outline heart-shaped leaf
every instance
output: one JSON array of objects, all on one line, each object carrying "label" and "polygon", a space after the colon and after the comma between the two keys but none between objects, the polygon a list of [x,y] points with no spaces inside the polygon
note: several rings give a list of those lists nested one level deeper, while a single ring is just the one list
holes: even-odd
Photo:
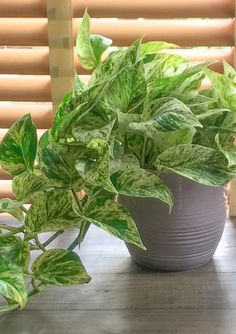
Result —
[{"label": "heart-shaped leaf", "polygon": [[38,279],[47,284],[60,286],[63,285],[71,285],[88,283],[90,280],[90,278],[86,271],[78,255],[70,250],[58,249],[53,249],[45,252],[36,259],[32,266],[32,270],[34,274]]},{"label": "heart-shaped leaf", "polygon": [[21,268],[13,265],[4,261],[4,260],[0,259],[0,294],[7,299],[7,300],[9,304],[18,304],[21,310],[25,305],[27,301],[27,289],[23,274]]},{"label": "heart-shaped leaf", "polygon": [[5,171],[13,175],[17,175],[27,170],[31,171],[33,170],[37,147],[37,138],[36,129],[32,121],[30,114],[23,117],[15,123],[12,126],[4,137],[0,146],[0,163]]}]

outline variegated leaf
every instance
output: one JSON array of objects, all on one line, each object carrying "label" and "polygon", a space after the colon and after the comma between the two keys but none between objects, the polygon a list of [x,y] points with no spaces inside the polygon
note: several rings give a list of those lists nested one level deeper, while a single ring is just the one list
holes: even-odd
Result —
[{"label": "variegated leaf", "polygon": [[33,170],[37,147],[37,139],[36,128],[32,122],[30,114],[23,117],[14,124],[12,126],[3,139],[0,148],[0,163],[3,169],[13,175],[17,175],[27,170],[31,171]]},{"label": "variegated leaf", "polygon": [[112,78],[112,81],[115,80],[120,71],[127,66],[133,65],[137,63],[140,58],[140,50],[142,38],[138,38],[128,49],[121,48],[116,51],[111,52],[107,58],[99,65],[97,67],[93,72],[89,84],[91,87],[99,83],[103,83],[104,81]]},{"label": "variegated leaf", "polygon": [[84,152],[85,148],[80,146],[67,145],[63,144],[59,144],[54,142],[50,142],[46,136],[49,136],[46,133],[40,142],[38,155],[39,157],[39,166],[42,172],[50,181],[54,185],[58,187],[64,187],[70,189],[76,189],[80,190],[83,181],[79,175],[75,167],[75,163]]},{"label": "variegated leaf", "polygon": [[9,263],[9,262],[13,264],[17,265],[23,268],[28,266],[29,259],[30,255],[30,251],[28,242],[23,241],[20,237],[12,235],[5,234],[1,234],[0,237],[0,259],[2,259]]},{"label": "variegated leaf", "polygon": [[221,154],[215,150],[211,148],[193,144],[191,145],[180,145],[174,146],[161,153],[158,158],[155,164],[158,169],[163,170],[170,170],[200,183],[213,186],[226,185],[232,177],[232,173],[227,171],[227,161],[225,157]]},{"label": "variegated leaf", "polygon": [[111,175],[111,179],[118,193],[124,195],[135,197],[148,197],[157,198],[169,205],[170,209],[173,205],[173,196],[171,192],[168,187],[164,184],[158,176],[153,173],[144,170],[144,169],[132,167],[128,167],[126,170],[118,171]]},{"label": "variegated leaf", "polygon": [[9,304],[18,304],[20,309],[24,308],[25,305],[27,301],[27,289],[23,274],[21,269],[19,266],[15,266],[10,263],[4,261],[4,260],[0,259],[0,294],[7,299],[7,300]]},{"label": "variegated leaf", "polygon": [[71,192],[64,189],[59,189],[55,190],[49,191],[44,194],[37,196],[37,197],[31,206],[25,218],[25,228],[29,238],[34,237],[37,233],[41,232],[56,231],[61,230],[72,227],[79,227],[81,218],[78,212],[75,212],[74,208],[76,204],[73,197]]},{"label": "variegated leaf", "polygon": [[87,221],[103,229],[109,233],[125,241],[126,242],[134,244],[141,248],[145,248],[141,240],[139,233],[135,224],[129,213],[126,208],[119,204],[115,201],[111,194],[107,194],[99,190],[93,193],[93,196],[88,199],[84,207],[84,216]]},{"label": "variegated leaf", "polygon": [[0,200],[0,213],[2,213],[6,212],[10,214],[20,221],[23,222],[24,220],[24,216],[21,207],[24,203],[23,201],[16,201],[11,199],[5,198]]},{"label": "variegated leaf", "polygon": [[229,167],[236,166],[236,148],[235,143],[234,145],[235,140],[234,136],[227,136],[225,139],[221,140],[221,138],[219,134],[217,134],[215,138],[217,145],[220,151],[224,154],[228,161],[228,165]]},{"label": "variegated leaf", "polygon": [[63,285],[71,285],[88,283],[91,279],[87,273],[79,257],[76,253],[69,250],[59,249],[53,249],[45,252],[36,259],[32,266],[32,270],[35,276],[41,281],[47,284],[60,286]]},{"label": "variegated leaf", "polygon": [[110,84],[109,88],[106,93],[105,98],[106,103],[110,105],[113,109],[123,113],[142,113],[143,105],[144,100],[146,96],[146,83],[144,74],[144,70],[142,62],[138,62],[136,64],[125,67],[121,70],[117,76]]},{"label": "variegated leaf", "polygon": [[93,139],[87,146],[88,151],[84,150],[84,156],[81,156],[77,161],[75,167],[78,173],[83,179],[84,183],[88,183],[92,185],[100,186],[107,190],[107,191],[116,192],[116,190],[110,180],[109,161],[109,146],[107,142],[103,140],[97,140]]},{"label": "variegated leaf", "polygon": [[12,188],[14,193],[18,199],[25,202],[29,199],[34,197],[39,194],[45,191],[47,191],[53,188],[53,185],[49,183],[46,179],[46,178],[41,175],[37,175],[30,173],[27,171],[19,175],[14,178],[12,184]]},{"label": "variegated leaf", "polygon": [[170,43],[168,43],[164,41],[148,41],[150,42],[143,43],[141,46],[141,57],[143,58],[148,55],[152,55],[157,53],[165,49],[175,48],[179,47],[177,45]]},{"label": "variegated leaf", "polygon": [[227,108],[235,112],[236,110],[236,82],[228,76],[227,75],[208,70],[207,74],[211,82],[212,87],[214,92],[219,99],[222,107]]},{"label": "variegated leaf", "polygon": [[86,10],[84,14],[82,22],[81,21],[79,32],[77,38],[76,45],[77,53],[79,57],[81,66],[88,70],[94,69],[101,61],[101,56],[106,49],[112,44],[112,40],[108,38],[98,35],[90,35],[90,17]]},{"label": "variegated leaf", "polygon": [[156,135],[157,131],[167,132],[170,131],[175,131],[179,129],[194,127],[202,127],[201,123],[197,119],[191,111],[185,104],[180,101],[176,99],[171,97],[161,98],[150,102],[147,108],[146,113],[144,113],[142,122],[138,123],[131,123],[130,128],[136,131],[145,133],[152,138]]}]

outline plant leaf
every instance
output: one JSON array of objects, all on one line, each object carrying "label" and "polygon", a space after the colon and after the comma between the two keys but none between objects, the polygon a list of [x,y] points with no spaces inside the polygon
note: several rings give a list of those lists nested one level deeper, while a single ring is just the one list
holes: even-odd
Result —
[{"label": "plant leaf", "polygon": [[85,183],[88,183],[93,185],[100,186],[109,191],[116,193],[116,190],[110,180],[109,165],[109,146],[107,142],[103,140],[93,139],[87,146],[87,151],[88,152],[84,151],[84,155],[79,158],[76,162],[75,168],[80,176],[81,176]]},{"label": "plant leaf", "polygon": [[83,181],[80,177],[75,167],[75,164],[79,157],[83,154],[86,149],[85,147],[61,144],[54,142],[50,142],[48,139],[48,133],[42,137],[39,146],[39,163],[40,169],[45,176],[49,179],[51,183],[58,187],[64,187],[70,189],[80,190]]},{"label": "plant leaf", "polygon": [[[146,96],[146,85],[143,66],[142,62],[138,62],[133,65],[127,66],[122,69],[114,80],[110,84],[109,88],[106,93],[105,98],[106,103],[110,105],[115,110],[125,113],[141,113],[142,110],[141,106]],[[140,111],[136,111],[140,109]]]},{"label": "plant leaf", "polygon": [[226,75],[222,74],[209,70],[208,69],[207,74],[212,84],[213,91],[219,99],[223,107],[226,108],[233,110],[231,111],[236,111],[236,82],[230,77]]},{"label": "plant leaf", "polygon": [[41,281],[47,284],[60,286],[65,285],[72,285],[88,283],[91,279],[87,273],[79,257],[76,253],[69,250],[59,249],[53,249],[45,252],[38,257],[35,261],[32,266],[32,270],[34,274]]},{"label": "plant leaf", "polygon": [[21,206],[25,203],[21,201],[21,202],[6,198],[0,200],[0,213],[4,213],[6,212],[10,214],[20,221],[23,222],[24,220],[24,216],[21,207]]},{"label": "plant leaf", "polygon": [[222,154],[211,148],[193,144],[189,145],[180,145],[174,146],[161,153],[158,158],[155,164],[158,169],[165,170],[170,170],[200,183],[207,185],[215,186],[224,185],[229,182],[232,177],[232,173],[228,172],[227,167],[227,161]]},{"label": "plant leaf", "polygon": [[28,171],[25,172],[17,176],[13,179],[12,186],[13,191],[16,196],[17,199],[21,201],[25,202],[31,198],[31,199],[37,195],[45,191],[47,191],[53,188],[53,185],[48,182],[46,178],[40,175],[36,175],[28,172]]},{"label": "plant leaf", "polygon": [[0,294],[7,299],[7,300],[9,304],[13,304],[15,303],[19,304],[20,309],[23,309],[27,301],[27,289],[26,285],[22,271],[19,267],[6,262],[4,260],[0,259]]},{"label": "plant leaf", "polygon": [[2,168],[12,175],[17,175],[27,170],[31,171],[33,170],[37,147],[37,138],[36,129],[32,121],[30,114],[23,117],[15,123],[12,126],[4,137],[0,146],[0,163],[2,166]]},{"label": "plant leaf", "polygon": [[49,191],[44,194],[38,196],[31,206],[25,218],[25,228],[29,238],[34,237],[36,233],[43,232],[49,232],[61,230],[72,227],[79,227],[80,225],[81,216],[74,210],[75,204],[73,197],[71,192],[64,189],[56,189],[58,190]]},{"label": "plant leaf", "polygon": [[165,49],[175,48],[179,47],[177,45],[163,41],[148,41],[150,42],[143,43],[141,46],[141,57],[143,58],[148,55],[153,54],[155,54]]},{"label": "plant leaf", "polygon": [[235,165],[236,165],[236,147],[234,143],[235,139],[235,138],[230,136],[230,137],[227,136],[225,140],[221,140],[221,137],[219,133],[218,133],[215,138],[217,145],[220,151],[224,154],[228,161],[228,166],[231,167]]},{"label": "plant leaf", "polygon": [[134,222],[126,208],[119,204],[115,201],[111,194],[107,194],[103,191],[98,190],[97,192],[94,192],[93,196],[89,198],[84,207],[84,218],[89,222],[103,229],[109,233],[125,241],[126,242],[134,244],[141,248],[145,248],[140,238],[138,231]]},{"label": "plant leaf", "polygon": [[88,70],[94,69],[101,61],[101,56],[106,49],[112,44],[112,40],[102,36],[98,35],[90,35],[90,18],[86,10],[83,17],[80,27],[76,42],[76,48],[79,58],[81,66]]},{"label": "plant leaf", "polygon": [[130,167],[125,170],[117,172],[111,175],[111,179],[118,193],[124,195],[135,197],[144,197],[142,198],[148,197],[157,198],[169,205],[170,209],[173,205],[173,196],[171,192],[168,187],[164,184],[158,176],[152,173],[140,168],[134,168]]},{"label": "plant leaf", "polygon": [[28,265],[30,254],[29,244],[17,236],[6,234],[1,234],[0,237],[0,259],[2,259],[8,263],[13,263],[11,264],[17,265],[23,268]]},{"label": "plant leaf", "polygon": [[145,133],[152,138],[154,133],[156,135],[157,130],[162,132],[171,131],[175,131],[175,130],[193,127],[202,127],[201,123],[197,119],[191,111],[185,104],[178,100],[172,97],[168,97],[166,98],[162,98],[149,102],[146,113],[144,113],[143,117],[143,121],[139,123],[131,123],[130,128],[136,131]]}]

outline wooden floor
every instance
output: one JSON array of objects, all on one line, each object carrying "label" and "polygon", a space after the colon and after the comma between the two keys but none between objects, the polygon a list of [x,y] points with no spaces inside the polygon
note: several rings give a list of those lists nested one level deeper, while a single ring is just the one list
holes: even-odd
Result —
[{"label": "wooden floor", "polygon": [[[133,263],[123,243],[100,230],[94,228],[90,230],[80,251],[81,257],[89,273],[93,278],[90,284],[76,287],[61,288],[48,286],[44,292],[31,300],[24,311],[5,314],[0,315],[0,334],[152,334],[157,333],[200,334],[236,334],[236,221],[227,221],[224,234],[213,261],[203,268],[194,271],[175,273],[157,273],[143,269]],[[53,244],[54,247],[60,247],[68,244],[74,231],[72,230],[67,232],[65,236]]]}]

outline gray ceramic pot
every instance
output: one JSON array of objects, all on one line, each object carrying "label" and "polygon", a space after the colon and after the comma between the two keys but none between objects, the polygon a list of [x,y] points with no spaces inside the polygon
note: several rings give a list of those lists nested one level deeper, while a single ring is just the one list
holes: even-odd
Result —
[{"label": "gray ceramic pot", "polygon": [[210,261],[222,236],[226,217],[226,202],[225,189],[222,187],[212,187],[199,184],[186,178],[173,173],[167,173],[160,176],[173,192],[175,201],[174,206],[170,215],[167,205],[156,199],[151,199],[135,198],[120,196],[119,200],[123,205],[127,207],[136,223],[142,239],[148,251],[142,250],[135,246],[127,244],[128,249],[135,262],[148,267],[163,271],[175,271],[193,269],[204,265]]}]

